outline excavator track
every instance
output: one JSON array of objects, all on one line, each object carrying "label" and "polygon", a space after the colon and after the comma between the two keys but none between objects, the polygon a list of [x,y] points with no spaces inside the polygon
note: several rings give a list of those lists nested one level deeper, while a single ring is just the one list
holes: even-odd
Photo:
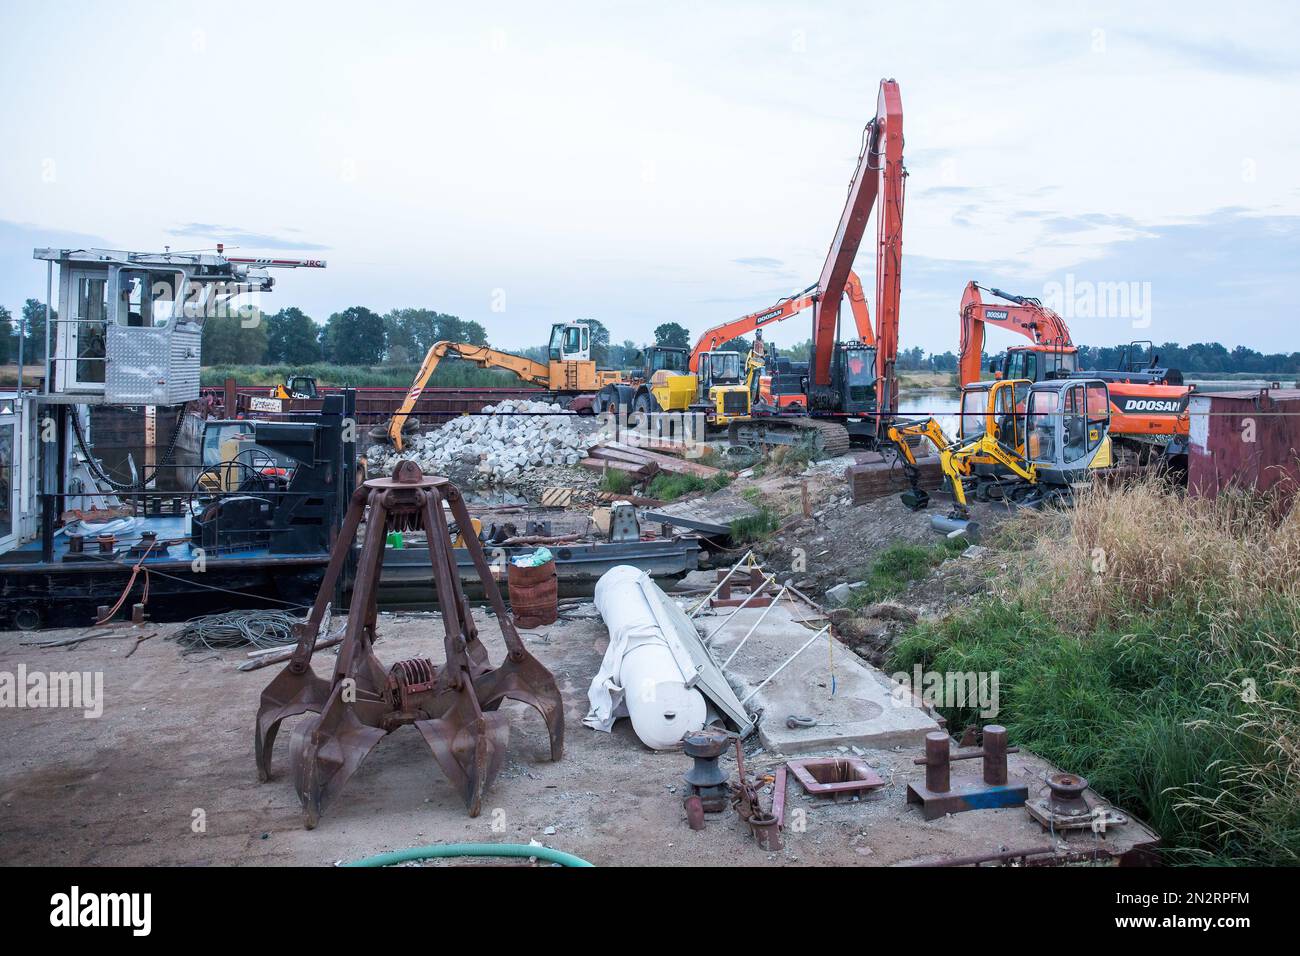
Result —
[{"label": "excavator track", "polygon": [[828,458],[838,457],[848,452],[850,445],[850,437],[846,427],[834,422],[803,417],[764,420],[760,419],[732,423],[729,427],[729,436],[731,441],[758,448],[773,445],[793,445],[810,443],[819,454]]}]

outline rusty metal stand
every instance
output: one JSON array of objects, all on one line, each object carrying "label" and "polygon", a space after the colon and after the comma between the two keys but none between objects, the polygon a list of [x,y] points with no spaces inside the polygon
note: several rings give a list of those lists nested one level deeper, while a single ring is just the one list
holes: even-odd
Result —
[{"label": "rusty metal stand", "polygon": [[[460,529],[474,526],[461,494],[446,478],[423,475],[413,462],[401,462],[392,477],[368,480],[354,494],[309,618],[297,627],[298,641],[290,661],[263,692],[255,726],[255,755],[260,779],[269,780],[273,744],[283,719],[308,712],[291,737],[291,760],[306,827],[310,829],[380,739],[406,723],[417,726],[438,763],[467,804],[470,817],[479,815],[483,793],[499,770],[508,743],[508,719],[496,711],[507,696],[537,708],[547,724],[553,761],[561,758],[563,747],[563,703],[553,675],[526,650],[509,616],[478,539],[467,535],[465,543],[497,618],[509,653],[499,668],[491,667],[459,581],[444,504]],[[376,638],[377,594],[387,531],[424,530],[444,629],[445,663],[439,668],[428,657],[400,661],[386,671],[372,651]],[[319,678],[309,666],[324,613],[364,515],[366,526],[345,632],[331,679]]]},{"label": "rusty metal stand", "polygon": [[[947,814],[979,809],[1001,808],[1024,805],[1028,797],[1028,785],[1008,785],[1007,754],[1018,752],[1018,748],[1008,746],[1006,729],[997,725],[986,725],[983,729],[983,744],[982,748],[951,749],[951,739],[947,733],[937,730],[926,735],[925,757],[914,759],[913,763],[926,766],[925,784],[912,783],[908,785],[906,803],[920,805],[925,819],[932,820]],[[983,758],[983,782],[951,786],[950,761]]]}]

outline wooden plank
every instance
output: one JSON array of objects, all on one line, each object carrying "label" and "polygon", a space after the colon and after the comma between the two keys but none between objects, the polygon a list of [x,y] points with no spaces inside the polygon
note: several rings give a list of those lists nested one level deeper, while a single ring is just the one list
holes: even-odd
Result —
[{"label": "wooden plank", "polygon": [[565,487],[547,487],[543,492],[540,504],[544,507],[567,507],[572,503],[574,495],[574,489]]},{"label": "wooden plank", "polygon": [[722,469],[685,460],[618,442],[606,442],[601,447],[639,455],[658,465],[661,470],[681,474],[689,474],[703,478],[711,478],[719,474]]},{"label": "wooden plank", "polygon": [[640,466],[625,462],[588,458],[581,461],[580,465],[589,469],[597,471],[613,470],[620,471],[639,477],[649,477],[653,472],[654,466],[652,462]]},{"label": "wooden plank", "polygon": [[589,451],[588,456],[592,458],[630,463],[642,466],[650,463],[651,459],[641,455],[603,446],[596,446]]}]

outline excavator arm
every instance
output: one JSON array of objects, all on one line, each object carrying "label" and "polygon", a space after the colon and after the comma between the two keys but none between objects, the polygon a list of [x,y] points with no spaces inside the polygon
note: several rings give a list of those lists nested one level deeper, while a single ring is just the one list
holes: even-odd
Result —
[{"label": "excavator arm", "polygon": [[[980,379],[986,324],[1019,333],[1038,345],[1048,345],[1068,350],[1073,348],[1069,329],[1059,315],[1036,299],[1009,294],[997,289],[986,289],[970,280],[963,294],[961,305],[961,324],[959,354],[959,387]],[[985,304],[980,291],[987,291],[1007,302]]]},{"label": "excavator arm", "polygon": [[524,381],[544,388],[549,386],[549,371],[547,365],[520,356],[486,347],[440,340],[432,345],[426,354],[411,386],[388,426],[389,439],[398,452],[403,449],[402,429],[441,360],[447,353],[454,353],[463,360],[471,362],[483,368],[502,368],[512,372]]},{"label": "excavator arm", "polygon": [[[816,286],[811,286],[797,294],[786,297],[769,307],[708,329],[699,337],[689,360],[689,368],[692,373],[698,372],[699,357],[705,352],[716,350],[726,342],[771,324],[785,320],[813,306],[817,302]],[[859,338],[865,345],[874,345],[875,339],[866,299],[860,279],[851,269],[843,293],[848,297]]]},{"label": "excavator arm", "polygon": [[818,297],[814,319],[814,350],[811,372],[812,382],[820,387],[830,385],[840,299],[848,284],[852,266],[864,236],[872,208],[881,197],[878,225],[876,268],[876,344],[878,379],[890,394],[882,395],[881,404],[893,408],[894,372],[898,345],[903,210],[906,173],[903,163],[902,108],[898,84],[892,79],[881,80],[875,117],[869,123],[838,228],[827,255],[817,287]]}]

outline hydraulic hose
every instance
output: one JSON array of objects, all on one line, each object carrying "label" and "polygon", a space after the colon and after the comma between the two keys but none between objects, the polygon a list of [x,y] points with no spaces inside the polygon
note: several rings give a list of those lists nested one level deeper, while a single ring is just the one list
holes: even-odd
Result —
[{"label": "hydraulic hose", "polygon": [[342,864],[346,867],[384,867],[417,860],[470,856],[520,858],[535,858],[569,867],[591,867],[595,865],[576,856],[544,846],[522,844],[458,843],[453,844],[420,846],[377,855]]}]

